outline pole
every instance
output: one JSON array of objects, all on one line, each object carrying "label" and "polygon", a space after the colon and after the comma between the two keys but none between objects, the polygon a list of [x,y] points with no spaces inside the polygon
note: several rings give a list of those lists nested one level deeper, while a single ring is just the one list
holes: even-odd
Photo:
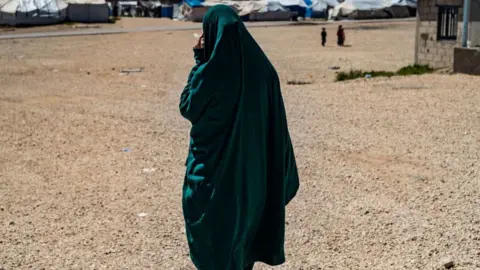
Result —
[{"label": "pole", "polygon": [[416,23],[415,40],[415,44],[414,53],[415,51],[414,60],[414,64],[419,65],[419,55],[418,57],[419,52],[419,48],[420,32],[420,26],[421,22],[420,20],[419,13],[417,10],[416,15]]},{"label": "pole", "polygon": [[470,12],[470,0],[464,0],[463,13],[463,21],[462,40],[462,47],[467,47],[468,35],[469,24],[470,18],[469,20]]}]

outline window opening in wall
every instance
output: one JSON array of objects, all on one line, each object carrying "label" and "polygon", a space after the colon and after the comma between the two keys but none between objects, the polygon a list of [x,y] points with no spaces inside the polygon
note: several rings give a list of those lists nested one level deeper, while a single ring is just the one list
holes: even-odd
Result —
[{"label": "window opening in wall", "polygon": [[438,10],[437,33],[437,40],[456,40],[457,38],[458,21],[459,15],[459,10],[458,6],[438,6]]}]

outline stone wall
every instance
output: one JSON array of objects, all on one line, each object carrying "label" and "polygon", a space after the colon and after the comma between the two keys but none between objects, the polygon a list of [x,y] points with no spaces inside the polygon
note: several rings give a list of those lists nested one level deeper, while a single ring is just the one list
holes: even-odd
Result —
[{"label": "stone wall", "polygon": [[452,67],[453,63],[454,48],[461,45],[461,35],[462,23],[458,23],[458,28],[457,41],[437,41],[437,23],[428,21],[426,22],[420,22],[420,28],[417,47],[417,64],[424,65],[428,65],[433,68],[447,68]]},{"label": "stone wall", "polygon": [[[459,45],[461,45],[462,19],[463,8],[462,8],[463,0],[419,0],[418,3],[417,28],[416,55],[415,59],[416,64],[424,65],[428,65],[433,68],[450,68],[453,66],[454,56],[454,48]],[[437,41],[437,27],[438,9],[437,5],[456,5],[460,7],[459,10],[457,41]]]},{"label": "stone wall", "polygon": [[[437,21],[438,10],[437,6],[440,5],[459,6],[461,10],[463,6],[463,1],[465,0],[418,0],[417,3],[417,12],[419,16],[420,21]],[[464,11],[460,10],[459,13],[460,16],[459,21],[463,19],[462,15]],[[475,1],[480,1],[478,0],[472,0]]]}]

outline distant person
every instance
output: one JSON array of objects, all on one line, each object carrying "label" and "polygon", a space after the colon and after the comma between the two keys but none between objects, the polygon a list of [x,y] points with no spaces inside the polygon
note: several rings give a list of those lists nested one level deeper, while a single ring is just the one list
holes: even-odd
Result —
[{"label": "distant person", "polygon": [[277,72],[234,10],[224,5],[217,5],[209,9],[204,18],[202,35],[194,48],[196,64],[192,69],[180,99],[179,112],[191,123],[190,142],[183,185],[182,205],[191,259],[198,270],[251,270],[256,261],[272,265],[279,265],[285,262],[284,240],[285,236],[285,207],[294,197],[299,187],[299,178]]},{"label": "distant person", "polygon": [[344,46],[345,40],[345,34],[344,29],[341,24],[338,28],[337,35],[337,42],[338,46]]},{"label": "distant person", "polygon": [[322,40],[322,46],[325,46],[327,39],[327,33],[325,28],[322,28],[321,36]]}]

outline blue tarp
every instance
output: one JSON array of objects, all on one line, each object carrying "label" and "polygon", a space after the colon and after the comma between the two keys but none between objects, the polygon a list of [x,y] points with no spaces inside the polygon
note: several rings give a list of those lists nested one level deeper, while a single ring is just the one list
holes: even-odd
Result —
[{"label": "blue tarp", "polygon": [[306,7],[305,17],[310,18],[312,14],[312,1],[310,0],[304,0],[305,4],[309,7],[307,9]]},{"label": "blue tarp", "polygon": [[203,6],[203,2],[205,1],[202,0],[184,0],[183,2],[187,4],[189,6],[193,8],[195,7],[199,7]]}]

